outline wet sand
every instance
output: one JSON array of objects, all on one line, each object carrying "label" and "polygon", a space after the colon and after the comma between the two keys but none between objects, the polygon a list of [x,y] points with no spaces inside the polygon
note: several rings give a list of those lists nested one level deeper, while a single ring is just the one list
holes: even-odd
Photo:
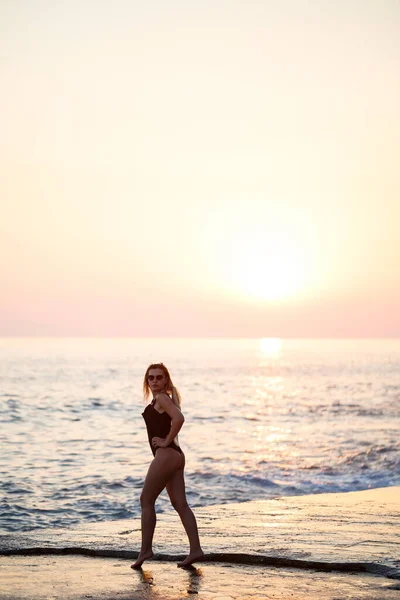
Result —
[{"label": "wet sand", "polygon": [[247,599],[302,600],[324,600],[355,599],[398,600],[400,593],[400,583],[374,575],[318,571],[216,563],[200,565],[192,570],[179,569],[171,562],[148,562],[139,573],[128,568],[132,561],[121,559],[97,558],[74,556],[13,556],[1,558],[1,599],[17,600],[81,600],[85,599],[98,600],[179,600],[192,597],[201,600],[243,600]]},{"label": "wet sand", "polygon": [[139,550],[140,526],[138,521],[118,521],[81,526],[72,529],[46,530],[0,536],[0,598],[9,600],[84,599],[175,600],[192,597],[207,600],[284,599],[334,600],[345,599],[391,600],[400,597],[400,542],[398,532],[400,509],[400,488],[383,488],[362,492],[279,498],[272,500],[209,507],[196,510],[203,546],[209,560],[190,570],[177,569],[175,561],[184,556],[186,540],[179,520],[173,512],[159,515],[155,539],[155,559],[144,564],[142,571],[136,572],[129,568]]}]

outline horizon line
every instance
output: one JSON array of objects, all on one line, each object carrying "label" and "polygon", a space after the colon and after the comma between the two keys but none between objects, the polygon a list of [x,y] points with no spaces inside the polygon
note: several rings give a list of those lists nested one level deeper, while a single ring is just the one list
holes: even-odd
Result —
[{"label": "horizon line", "polygon": [[191,336],[187,335],[183,336],[170,336],[166,335],[158,336],[154,335],[144,336],[130,336],[108,335],[4,335],[0,334],[0,339],[115,339],[138,340],[157,339],[192,340],[196,339],[207,340],[252,340],[269,339],[292,340],[341,340],[345,341],[356,340],[400,340],[400,335],[388,336],[353,336],[349,337],[337,336],[313,336],[309,337],[301,336],[278,336],[274,335],[254,336]]}]

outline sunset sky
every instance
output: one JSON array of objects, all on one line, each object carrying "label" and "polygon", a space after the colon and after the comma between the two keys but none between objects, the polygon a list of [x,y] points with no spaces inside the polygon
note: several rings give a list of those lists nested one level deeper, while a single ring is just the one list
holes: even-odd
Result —
[{"label": "sunset sky", "polygon": [[0,335],[30,336],[400,337],[400,4],[395,0],[281,0],[204,0],[200,2],[177,0],[3,0],[0,4],[0,141],[1,255]]}]

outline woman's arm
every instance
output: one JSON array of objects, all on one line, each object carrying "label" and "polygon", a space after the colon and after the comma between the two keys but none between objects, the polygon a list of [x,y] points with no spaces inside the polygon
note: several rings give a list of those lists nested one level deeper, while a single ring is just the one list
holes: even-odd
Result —
[{"label": "woman's arm", "polygon": [[163,393],[157,396],[157,402],[171,418],[171,426],[170,431],[165,440],[167,446],[172,443],[182,427],[185,420],[183,415],[179,408],[175,405],[171,398],[167,394]]}]

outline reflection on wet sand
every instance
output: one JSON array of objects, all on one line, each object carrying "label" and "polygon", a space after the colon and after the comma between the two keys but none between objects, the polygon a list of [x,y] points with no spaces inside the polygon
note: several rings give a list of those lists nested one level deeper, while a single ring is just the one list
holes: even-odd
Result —
[{"label": "reflection on wet sand", "polygon": [[154,581],[153,575],[151,571],[150,571],[142,568],[137,570],[140,576],[141,582],[148,585],[153,585]]},{"label": "reflection on wet sand", "polygon": [[[151,570],[141,568],[136,571],[140,577],[140,582],[134,590],[134,593],[139,595],[140,600],[165,600],[165,592],[161,592],[157,590],[157,582]],[[203,575],[203,571],[191,565],[190,566],[179,570],[187,573],[187,586],[186,593],[192,595],[196,595],[200,592]],[[170,593],[178,592],[180,590],[174,590],[172,585]]]},{"label": "reflection on wet sand", "polygon": [[192,564],[192,566],[186,568],[188,576],[188,583],[187,594],[198,594],[201,586],[203,574],[203,570],[195,568]]}]

